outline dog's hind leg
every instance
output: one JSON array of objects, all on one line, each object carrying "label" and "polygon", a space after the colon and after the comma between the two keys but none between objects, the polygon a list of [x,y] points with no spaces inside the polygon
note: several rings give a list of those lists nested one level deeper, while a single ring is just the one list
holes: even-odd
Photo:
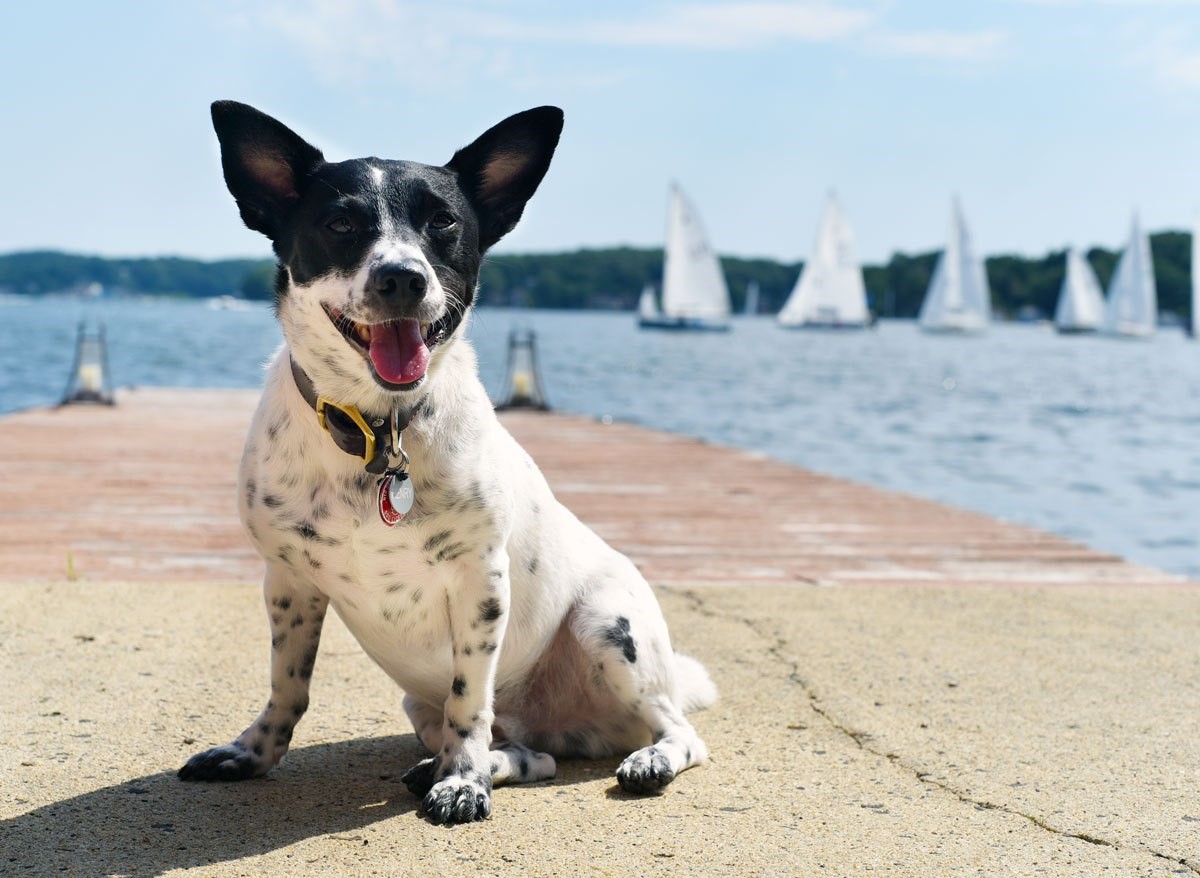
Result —
[{"label": "dog's hind leg", "polygon": [[493,785],[499,785],[509,783],[526,783],[554,778],[556,771],[556,761],[549,754],[537,752],[517,742],[505,741],[496,745],[490,752],[490,762]]},{"label": "dog's hind leg", "polygon": [[677,656],[671,648],[667,627],[650,587],[635,571],[625,576],[613,577],[594,589],[578,606],[571,626],[582,647],[594,659],[597,676],[630,715],[644,724],[652,743],[631,753],[615,771],[620,787],[631,793],[650,793],[668,785],[678,773],[707,761],[708,749],[684,715],[683,708],[705,706],[715,699],[715,691],[702,668],[696,661]]},{"label": "dog's hind leg", "polygon": [[264,583],[264,595],[271,626],[271,693],[266,706],[257,719],[233,742],[195,755],[178,771],[179,777],[186,780],[239,780],[266,774],[287,752],[294,727],[307,709],[309,701],[309,687],[329,599],[313,588],[297,584],[286,569],[269,563]]},{"label": "dog's hind leg", "polygon": [[[495,741],[489,753],[489,765],[493,786],[509,783],[524,783],[553,778],[556,771],[556,761],[549,754],[537,752],[519,743],[509,740]],[[424,746],[433,753],[439,753],[443,747],[443,710],[406,694],[403,701],[405,711]],[[432,756],[415,765],[403,775],[402,779],[412,794],[424,798],[433,786],[439,759]]]},{"label": "dog's hind leg", "polygon": [[[532,782],[554,778],[556,771],[556,761],[549,754],[537,752],[521,744],[513,742],[503,742],[496,745],[489,753],[490,771],[493,786],[507,784]],[[438,759],[431,756],[409,769],[402,777],[402,781],[413,795],[424,798],[432,788],[438,768]]]}]

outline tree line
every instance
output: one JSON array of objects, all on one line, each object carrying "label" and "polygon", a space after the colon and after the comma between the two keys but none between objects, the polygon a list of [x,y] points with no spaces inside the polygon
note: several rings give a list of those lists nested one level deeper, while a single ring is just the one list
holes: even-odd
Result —
[{"label": "tree line", "polygon": [[[253,300],[273,297],[275,268],[273,260],[240,259],[205,261],[174,257],[124,259],[39,251],[0,255],[0,292],[29,295],[102,289],[119,294],[168,295],[203,298],[236,294]],[[491,254],[481,269],[479,298],[483,304],[561,309],[590,308],[632,310],[644,285],[661,283],[662,249],[621,247],[546,254]],[[994,310],[998,316],[1052,315],[1065,271],[1065,251],[1053,251],[1040,258],[998,254],[985,261]],[[862,267],[872,311],[883,317],[916,317],[939,252],[894,255],[885,264]],[[749,283],[758,284],[760,311],[771,314],[781,307],[795,283],[803,263],[782,263],[775,260],[721,257],[735,310],[741,311]],[[1190,233],[1167,231],[1150,236],[1160,311],[1190,316]],[[1103,287],[1108,285],[1120,252],[1093,247],[1086,253]]]}]

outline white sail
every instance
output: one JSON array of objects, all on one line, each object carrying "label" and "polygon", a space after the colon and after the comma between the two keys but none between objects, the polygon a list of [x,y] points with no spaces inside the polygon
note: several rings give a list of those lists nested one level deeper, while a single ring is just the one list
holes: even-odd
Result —
[{"label": "white sail", "polygon": [[1054,319],[1057,329],[1062,332],[1087,332],[1099,329],[1104,319],[1104,299],[1099,283],[1089,263],[1077,248],[1071,247],[1067,252],[1065,273],[1059,296]]},{"label": "white sail", "polygon": [[1157,319],[1157,307],[1156,286],[1151,252],[1148,238],[1142,231],[1135,213],[1132,223],[1129,241],[1119,260],[1109,285],[1104,327],[1107,332],[1118,335],[1146,337],[1154,333]]},{"label": "white sail", "polygon": [[919,314],[919,325],[925,330],[935,332],[971,332],[984,330],[990,321],[990,292],[982,260],[975,256],[967,226],[957,199],[952,204],[950,229],[946,247],[937,262]]},{"label": "white sail", "polygon": [[662,300],[662,313],[668,318],[726,323],[730,314],[730,301],[727,286],[716,255],[711,248],[697,212],[678,186],[672,183],[669,194]]},{"label": "white sail", "polygon": [[868,323],[866,294],[861,268],[856,257],[853,232],[843,214],[836,196],[830,193],[820,220],[817,237],[810,259],[805,263],[792,292],[777,316],[783,326],[862,327]]},{"label": "white sail", "polygon": [[1191,255],[1191,320],[1190,324],[1191,334],[1194,338],[1200,338],[1200,221],[1193,223]]},{"label": "white sail", "polygon": [[743,311],[745,315],[750,316],[757,315],[759,310],[760,288],[757,281],[751,280],[747,285],[745,301]]},{"label": "white sail", "polygon": [[659,309],[653,285],[647,284],[640,295],[638,303],[638,315],[640,319],[656,319],[662,316]]}]

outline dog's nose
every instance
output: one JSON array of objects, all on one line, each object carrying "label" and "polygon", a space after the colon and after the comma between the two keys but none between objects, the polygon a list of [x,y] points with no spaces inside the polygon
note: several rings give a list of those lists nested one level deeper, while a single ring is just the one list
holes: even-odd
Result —
[{"label": "dog's nose", "polygon": [[371,271],[368,282],[370,290],[382,298],[397,302],[404,306],[413,306],[420,302],[425,296],[428,286],[428,277],[424,267],[414,262],[380,264]]}]

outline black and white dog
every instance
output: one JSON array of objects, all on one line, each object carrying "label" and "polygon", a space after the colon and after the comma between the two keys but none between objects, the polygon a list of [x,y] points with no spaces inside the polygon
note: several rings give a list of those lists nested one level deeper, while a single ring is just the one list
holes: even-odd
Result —
[{"label": "black and white dog", "polygon": [[244,104],[221,101],[211,107],[226,181],[246,224],[270,238],[279,261],[276,304],[285,342],[272,363],[248,437],[239,473],[241,518],[250,538],[266,562],[264,590],[272,637],[270,698],[259,718],[232,743],[195,755],[179,772],[184,779],[234,780],[263,775],[279,762],[306,707],[323,619],[331,604],[370,657],[405,690],[404,708],[431,756],[403,777],[434,823],[486,819],[493,784],[552,778],[557,756],[597,758],[632,751],[616,771],[624,790],[650,793],[708,757],[706,748],[683,714],[714,702],[716,691],[700,663],[674,652],[657,600],[638,570],[557,502],[535,464],[499,423],[480,381],[472,348],[462,336],[484,252],[514,227],[546,172],[562,128],[562,111],[546,106],[508,117],[440,166],[367,158],[333,163],[281,123]]}]

